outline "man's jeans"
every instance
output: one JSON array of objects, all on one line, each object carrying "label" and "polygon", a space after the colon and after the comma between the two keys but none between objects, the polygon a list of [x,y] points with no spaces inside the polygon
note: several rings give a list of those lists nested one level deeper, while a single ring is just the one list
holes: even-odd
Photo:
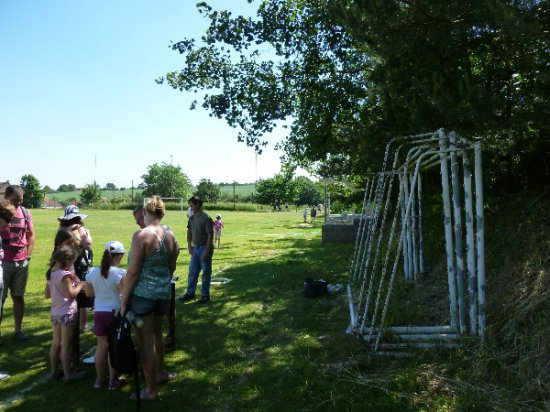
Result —
[{"label": "man's jeans", "polygon": [[188,284],[187,291],[187,295],[193,295],[195,294],[200,271],[202,270],[202,277],[201,296],[210,296],[210,290],[212,267],[213,247],[211,248],[210,255],[206,261],[202,259],[202,257],[207,247],[206,244],[202,246],[194,246],[189,266]]}]

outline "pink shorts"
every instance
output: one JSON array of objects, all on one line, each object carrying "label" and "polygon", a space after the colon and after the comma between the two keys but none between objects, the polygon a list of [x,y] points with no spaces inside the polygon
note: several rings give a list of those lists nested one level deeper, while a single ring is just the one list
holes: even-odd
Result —
[{"label": "pink shorts", "polygon": [[55,315],[51,315],[51,323],[54,327],[59,325],[63,326],[67,326],[76,325],[77,315],[78,314],[74,313],[73,314]]},{"label": "pink shorts", "polygon": [[114,320],[115,316],[112,311],[108,312],[99,312],[95,311],[94,314],[94,334],[97,336],[108,336],[108,327]]}]

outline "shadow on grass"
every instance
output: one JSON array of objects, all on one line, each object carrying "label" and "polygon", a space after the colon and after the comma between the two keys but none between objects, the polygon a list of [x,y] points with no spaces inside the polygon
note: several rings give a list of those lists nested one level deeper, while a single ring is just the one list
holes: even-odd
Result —
[{"label": "shadow on grass", "polygon": [[[159,408],[166,410],[230,411],[247,410],[364,410],[389,411],[409,409],[408,403],[397,398],[382,387],[353,381],[350,371],[361,367],[358,360],[365,357],[366,351],[359,341],[345,334],[348,321],[347,306],[343,294],[308,300],[302,296],[303,282],[306,277],[321,278],[334,283],[345,283],[352,247],[348,245],[321,247],[319,240],[290,239],[286,237],[268,243],[259,241],[256,253],[279,250],[275,256],[251,263],[228,264],[223,276],[232,279],[230,283],[212,287],[212,301],[204,306],[193,302],[177,304],[177,349],[166,356],[167,367],[179,373],[177,379],[160,389],[161,403],[144,405],[144,410]],[[93,368],[87,367],[89,377],[68,387],[58,382],[39,385],[6,410],[23,411],[58,411],[61,405],[70,405],[70,410],[85,411],[111,409],[134,410],[136,406],[127,399],[131,391],[130,384],[110,400],[107,392],[93,389],[95,374]],[[2,355],[14,373],[23,368],[37,368],[25,381],[18,381],[15,375],[8,388],[1,387],[0,395],[5,399],[44,375],[51,332],[34,329],[29,331],[35,335],[19,353],[13,345],[8,345]],[[48,304],[43,303],[29,312],[31,318],[48,316]],[[83,346],[89,347],[94,343],[93,337],[85,336]],[[186,284],[186,278],[177,282],[180,294]],[[14,363],[14,357],[23,357]]]}]

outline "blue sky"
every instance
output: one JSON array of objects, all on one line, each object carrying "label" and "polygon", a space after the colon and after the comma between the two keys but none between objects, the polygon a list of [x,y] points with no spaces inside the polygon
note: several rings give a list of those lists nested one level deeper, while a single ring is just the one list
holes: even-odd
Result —
[{"label": "blue sky", "polygon": [[[270,177],[279,171],[279,152],[274,150],[274,144],[283,137],[283,130],[268,137],[271,143],[257,159],[252,149],[237,141],[238,130],[228,127],[224,121],[209,117],[204,109],[188,110],[192,96],[155,83],[155,79],[183,65],[183,58],[168,47],[171,41],[178,41],[186,37],[199,38],[209,22],[196,11],[194,0],[166,1],[121,0],[113,1],[36,0],[32,1],[0,0],[0,151],[1,155],[0,180],[18,183],[24,174],[33,174],[43,184],[56,188],[62,183],[82,186],[95,180],[101,186],[111,182],[122,188],[137,185],[150,164],[165,162],[180,166],[195,184],[203,177],[218,182],[252,182],[256,179]],[[252,16],[256,6],[243,0],[216,0],[207,2],[215,9],[228,9]]]}]

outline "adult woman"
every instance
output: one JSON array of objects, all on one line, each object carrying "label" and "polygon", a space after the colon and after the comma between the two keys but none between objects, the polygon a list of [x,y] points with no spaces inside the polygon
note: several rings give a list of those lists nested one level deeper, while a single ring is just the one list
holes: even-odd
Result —
[{"label": "adult woman", "polygon": [[[69,205],[64,210],[64,215],[58,218],[60,229],[67,229],[71,230],[77,239],[80,247],[80,253],[74,265],[75,274],[81,281],[85,280],[85,277],[93,263],[92,242],[92,237],[89,231],[84,225],[83,220],[87,218],[87,215],[81,214],[78,207],[74,205]],[[87,323],[87,312],[85,307],[81,307],[79,313],[79,324],[80,332],[85,332],[92,329]]]},{"label": "adult woman", "polygon": [[157,385],[175,377],[175,375],[167,372],[164,367],[164,345],[162,333],[162,321],[168,307],[171,294],[171,279],[176,267],[176,262],[179,251],[173,234],[164,228],[160,223],[165,213],[164,204],[159,196],[154,196],[144,205],[146,227],[134,233],[132,239],[129,263],[126,276],[124,281],[121,308],[122,315],[130,310],[143,319],[144,323],[142,327],[136,329],[140,343],[140,354],[146,386],[140,393],[141,400],[152,400],[157,399],[158,395]]}]

